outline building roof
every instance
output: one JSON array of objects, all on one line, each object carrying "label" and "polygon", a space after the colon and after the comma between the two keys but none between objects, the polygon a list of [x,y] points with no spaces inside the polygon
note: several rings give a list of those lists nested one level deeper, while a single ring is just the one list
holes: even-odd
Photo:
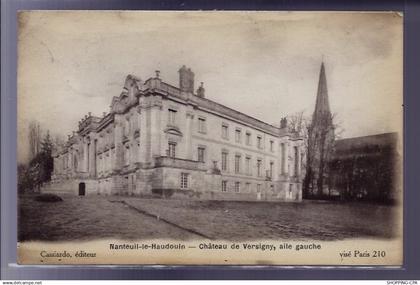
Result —
[{"label": "building roof", "polygon": [[398,133],[394,132],[386,133],[365,136],[348,138],[336,140],[335,144],[335,148],[337,152],[353,149],[361,149],[366,147],[375,146],[381,147],[390,146],[396,146],[398,138]]},{"label": "building roof", "polygon": [[[158,76],[153,78],[150,78],[140,85],[137,91],[139,96],[148,92],[158,92],[167,96],[180,99],[188,104],[191,104],[207,112],[214,112],[241,122],[261,131],[268,133],[274,136],[280,136],[289,135],[296,139],[300,139],[287,131],[287,128],[279,128],[236,110],[228,107],[206,98],[187,92],[182,92],[180,88],[171,85],[162,81]],[[94,130],[103,128],[113,121],[113,110],[102,118],[94,117],[90,115],[85,117],[79,124],[79,133],[85,133]],[[122,94],[118,97],[113,97],[113,103],[115,100],[120,101]],[[136,80],[140,82],[140,78]]]},{"label": "building roof", "polygon": [[207,110],[219,113],[233,118],[240,121],[251,125],[256,128],[258,128],[275,136],[288,134],[286,128],[279,128],[236,110],[221,104],[209,99],[193,94],[182,92],[179,88],[162,81],[161,81],[159,85],[152,84],[154,78],[150,78],[145,81],[145,85],[153,89],[152,86],[164,92],[168,93],[168,95],[184,100],[195,105],[204,110]]}]

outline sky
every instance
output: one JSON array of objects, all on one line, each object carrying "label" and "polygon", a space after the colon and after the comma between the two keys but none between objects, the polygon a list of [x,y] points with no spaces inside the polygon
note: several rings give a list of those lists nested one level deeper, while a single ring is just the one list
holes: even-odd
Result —
[{"label": "sky", "polygon": [[89,112],[98,116],[109,111],[112,97],[120,95],[126,75],[133,74],[145,80],[159,71],[163,81],[178,86],[178,69],[184,64],[195,72],[195,86],[204,81],[207,98],[272,124],[279,122],[282,117],[302,111],[310,117],[314,108],[321,61],[325,63],[330,106],[343,132],[341,137],[350,137],[402,130],[402,97],[403,67],[402,14],[393,13],[250,12],[135,12],[89,11],[69,12],[40,11],[20,13],[19,18],[18,51],[18,162],[24,162],[28,156],[28,125],[31,120],[37,120],[43,129],[64,137],[77,128],[79,120]]}]

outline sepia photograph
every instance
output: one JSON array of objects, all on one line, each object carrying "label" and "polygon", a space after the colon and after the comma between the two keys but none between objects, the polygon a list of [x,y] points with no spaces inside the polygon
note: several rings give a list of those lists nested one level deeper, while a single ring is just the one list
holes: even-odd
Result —
[{"label": "sepia photograph", "polygon": [[403,258],[403,14],[399,12],[326,12],[188,11],[21,11],[18,15],[18,146],[18,264],[111,264],[342,265],[374,265],[401,266]]}]

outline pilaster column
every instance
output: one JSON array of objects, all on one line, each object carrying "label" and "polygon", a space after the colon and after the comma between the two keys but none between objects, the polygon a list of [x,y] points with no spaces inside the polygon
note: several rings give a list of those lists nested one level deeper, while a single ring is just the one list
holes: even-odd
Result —
[{"label": "pilaster column", "polygon": [[150,161],[150,152],[151,154],[150,147],[151,142],[150,117],[150,110],[151,109],[147,108],[143,103],[138,107],[141,108],[140,130],[140,162],[143,162]]},{"label": "pilaster column", "polygon": [[92,138],[90,142],[89,155],[89,176],[94,177],[96,176],[96,140]]},{"label": "pilaster column", "polygon": [[290,149],[289,145],[290,143],[291,142],[287,141],[285,143],[285,174],[288,176],[290,176],[290,161],[289,159],[290,155],[289,153]]},{"label": "pilaster column", "polygon": [[298,168],[297,171],[297,175],[299,179],[300,182],[301,178],[300,180],[301,172],[301,146],[300,142],[297,146],[297,157],[298,161],[297,164]]},{"label": "pilaster column", "polygon": [[[141,109],[139,105],[137,108],[136,118],[137,120],[137,128],[139,133],[139,137],[136,138],[135,141],[137,153],[136,154],[136,162],[143,162],[144,160],[144,156],[142,152],[143,148],[145,148],[145,145],[141,143],[143,142],[141,140],[144,135],[144,130],[145,130],[141,124],[142,120],[141,115],[142,117]],[[138,142],[140,143],[140,147],[138,147]]]},{"label": "pilaster column", "polygon": [[116,114],[115,119],[114,137],[115,149],[115,154],[114,161],[112,169],[115,170],[119,170],[121,169],[123,165],[124,153],[122,142],[123,135],[122,130],[122,128],[119,115],[117,116]]},{"label": "pilaster column", "polygon": [[161,156],[161,134],[162,130],[161,125],[161,119],[162,103],[160,99],[162,98],[158,97],[153,99],[151,103],[151,110],[150,108],[151,114],[151,155],[152,157],[157,156]]},{"label": "pilaster column", "polygon": [[88,143],[86,139],[85,139],[83,143],[83,172],[88,172],[88,160],[89,158],[88,153],[89,155]]},{"label": "pilaster column", "polygon": [[74,173],[75,172],[73,160],[73,155],[74,151],[72,147],[71,149],[70,147],[68,155],[68,159],[70,161],[68,161],[71,174],[72,173]]}]

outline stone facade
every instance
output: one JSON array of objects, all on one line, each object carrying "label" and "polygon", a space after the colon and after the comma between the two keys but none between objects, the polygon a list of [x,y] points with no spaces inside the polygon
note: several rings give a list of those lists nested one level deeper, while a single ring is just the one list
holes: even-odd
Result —
[{"label": "stone facade", "polygon": [[194,73],[184,66],[179,71],[180,88],[175,87],[162,81],[157,71],[156,76],[145,81],[131,75],[127,76],[122,93],[112,99],[111,110],[100,118],[89,114],[80,121],[78,129],[68,140],[65,146],[54,154],[54,170],[51,182],[42,191],[62,191],[82,195],[100,194],[107,195],[130,195],[197,198],[202,199],[265,200],[300,201],[302,196],[301,158],[304,150],[302,139],[288,132],[286,127],[277,128],[206,98],[203,83],[194,94]]}]

